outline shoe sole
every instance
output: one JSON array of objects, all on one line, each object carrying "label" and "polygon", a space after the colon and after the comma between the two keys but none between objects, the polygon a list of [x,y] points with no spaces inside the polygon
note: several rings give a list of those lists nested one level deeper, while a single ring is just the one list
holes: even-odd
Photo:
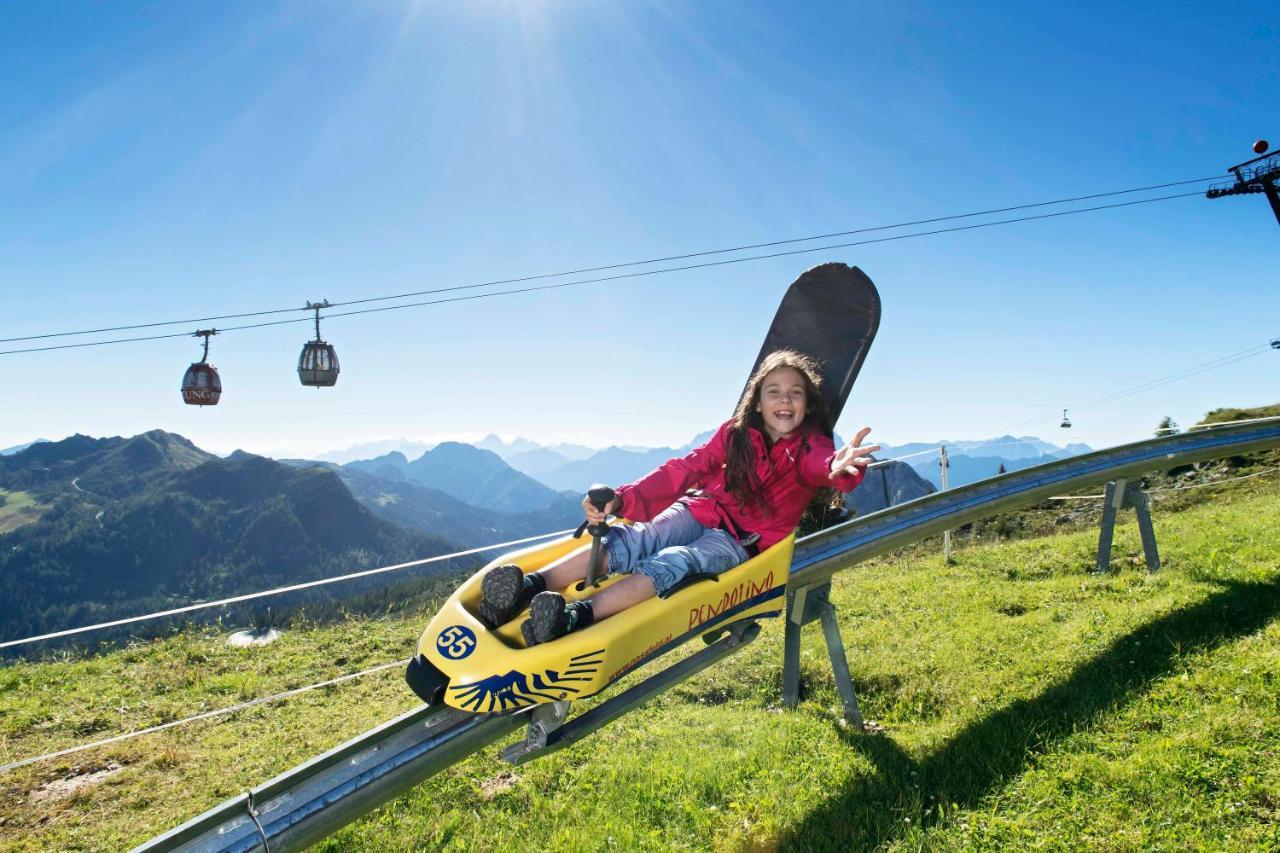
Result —
[{"label": "shoe sole", "polygon": [[523,588],[524,574],[517,565],[507,564],[495,568],[486,574],[482,580],[483,599],[497,611],[508,611],[516,604]]},{"label": "shoe sole", "polygon": [[505,564],[489,571],[482,579],[482,597],[477,614],[488,629],[492,630],[510,621],[524,607],[520,597],[523,590],[524,575],[517,565]]},{"label": "shoe sole", "polygon": [[564,613],[565,601],[562,595],[545,593],[534,597],[530,609],[531,630],[536,643],[544,643],[557,638],[565,633],[564,626]]}]

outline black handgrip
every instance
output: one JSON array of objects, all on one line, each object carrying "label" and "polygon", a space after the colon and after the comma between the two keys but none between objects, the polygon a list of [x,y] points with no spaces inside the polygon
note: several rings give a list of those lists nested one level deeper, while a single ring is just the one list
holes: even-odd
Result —
[{"label": "black handgrip", "polygon": [[599,510],[603,512],[608,504],[616,497],[616,493],[614,489],[604,484],[594,484],[588,489],[587,496],[589,501]]},{"label": "black handgrip", "polygon": [[[587,498],[594,507],[603,512],[610,502],[615,499],[616,493],[614,489],[604,484],[594,484],[588,489]],[[590,527],[590,531],[593,536],[601,536],[607,532],[607,524],[592,525],[585,520],[574,532],[573,538],[581,538],[582,534]]]}]

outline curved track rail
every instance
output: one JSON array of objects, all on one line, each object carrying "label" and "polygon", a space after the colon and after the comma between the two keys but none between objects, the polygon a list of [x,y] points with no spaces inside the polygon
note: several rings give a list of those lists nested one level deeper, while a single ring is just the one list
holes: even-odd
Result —
[{"label": "curved track rail", "polygon": [[[138,847],[136,851],[297,851],[528,723],[531,741],[542,737],[538,755],[547,750],[547,734],[536,709],[508,715],[474,715],[442,707],[423,707],[366,733]],[[1163,468],[1280,447],[1280,417],[1240,425],[1219,427],[1139,442],[1026,469],[902,504],[814,534],[797,542],[790,583],[795,588],[818,586],[856,563],[974,520],[1042,501],[1048,497]],[[597,716],[601,726],[687,676],[738,651],[755,635],[732,634],[579,717]]]},{"label": "curved track rail", "polygon": [[808,536],[797,542],[790,578],[791,586],[817,585],[852,564],[985,517],[1033,504],[1054,496],[1157,470],[1280,447],[1280,418],[1270,418],[1245,424],[1205,429],[1123,445],[990,478],[966,486],[925,496]]}]

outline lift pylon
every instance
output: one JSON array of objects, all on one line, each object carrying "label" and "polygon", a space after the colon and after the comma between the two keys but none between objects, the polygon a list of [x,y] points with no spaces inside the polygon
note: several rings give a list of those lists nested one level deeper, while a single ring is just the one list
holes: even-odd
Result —
[{"label": "lift pylon", "polygon": [[1234,182],[1215,185],[1206,192],[1206,198],[1213,199],[1228,196],[1263,193],[1266,197],[1277,221],[1280,224],[1280,192],[1275,185],[1280,178],[1280,152],[1266,154],[1269,146],[1265,140],[1258,140],[1252,148],[1259,156],[1227,169],[1236,177]]}]

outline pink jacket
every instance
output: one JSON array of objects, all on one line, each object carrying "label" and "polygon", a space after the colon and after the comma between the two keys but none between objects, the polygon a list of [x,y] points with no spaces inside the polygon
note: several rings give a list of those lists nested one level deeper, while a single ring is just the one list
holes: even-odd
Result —
[{"label": "pink jacket", "polygon": [[[741,506],[728,490],[724,476],[731,420],[722,424],[709,441],[682,458],[674,458],[633,483],[616,489],[621,499],[619,515],[634,521],[649,521],[682,497],[697,520],[706,527],[720,527],[728,520],[728,530],[760,534],[759,547],[762,551],[786,537],[796,526],[817,489],[825,485],[848,493],[862,481],[863,473],[827,478],[835,451],[832,439],[815,431],[798,430],[767,447],[763,433],[753,428],[748,431],[756,453],[756,473],[763,491],[762,509]],[[688,489],[699,489],[699,495],[685,497]]]}]

